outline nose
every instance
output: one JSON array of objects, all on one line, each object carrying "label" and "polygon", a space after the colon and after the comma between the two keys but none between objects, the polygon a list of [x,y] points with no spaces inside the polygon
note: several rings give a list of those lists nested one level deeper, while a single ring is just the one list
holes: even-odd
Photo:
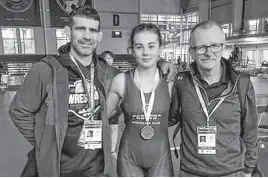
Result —
[{"label": "nose", "polygon": [[210,56],[214,54],[211,50],[211,47],[207,47],[207,51],[206,51],[205,55]]},{"label": "nose", "polygon": [[143,50],[143,56],[147,56],[149,51],[148,47],[144,47]]},{"label": "nose", "polygon": [[90,39],[91,37],[91,32],[89,30],[85,30],[83,34],[83,38],[86,39]]}]

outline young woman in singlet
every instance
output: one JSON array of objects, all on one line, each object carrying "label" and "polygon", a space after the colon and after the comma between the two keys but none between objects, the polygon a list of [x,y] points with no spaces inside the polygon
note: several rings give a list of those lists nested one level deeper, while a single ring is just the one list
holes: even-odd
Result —
[{"label": "young woman in singlet", "polygon": [[115,151],[118,138],[118,126],[110,122],[112,130],[111,137],[111,148],[112,156],[117,159],[117,175],[126,177],[133,176],[143,177],[146,176],[150,177],[159,176],[164,177],[173,176],[173,170],[170,149],[168,134],[168,126],[176,123],[174,115],[169,113],[177,110],[175,92],[173,89],[173,83],[166,83],[165,77],[156,65],[159,58],[161,43],[161,37],[159,28],[153,24],[140,24],[133,29],[130,38],[130,49],[138,64],[136,68],[125,73],[121,73],[115,76],[112,82],[111,88],[107,100],[107,113],[109,117],[121,100],[121,106],[124,116],[126,126],[122,135],[120,142],[118,156]]}]

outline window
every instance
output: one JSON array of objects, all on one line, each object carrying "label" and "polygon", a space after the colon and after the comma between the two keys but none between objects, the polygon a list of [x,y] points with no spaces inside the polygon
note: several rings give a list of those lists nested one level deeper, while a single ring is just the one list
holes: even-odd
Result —
[{"label": "window", "polygon": [[35,46],[34,35],[34,31],[33,29],[25,28],[19,28],[20,34],[21,53],[24,54],[35,54]]},{"label": "window", "polygon": [[245,66],[250,67],[255,67],[256,63],[256,51],[254,50],[247,50],[246,52],[246,56],[245,56],[243,60],[242,58],[242,65],[244,64]]},{"label": "window", "polygon": [[221,26],[226,37],[229,37],[231,35],[230,32],[230,28],[231,24],[227,23],[228,24],[222,24]]},{"label": "window", "polygon": [[34,34],[34,30],[30,28],[6,28],[4,27],[1,29],[2,33],[3,44],[4,50],[4,54],[35,54],[35,47]]},{"label": "window", "polygon": [[57,49],[63,45],[64,45],[70,41],[68,37],[66,35],[63,29],[56,29],[56,37]]},{"label": "window", "polygon": [[261,66],[262,62],[264,61],[268,62],[268,49],[263,49],[259,51],[259,60],[257,62],[257,66]]},{"label": "window", "polygon": [[249,34],[258,34],[259,28],[259,19],[254,19],[256,20],[249,20],[248,23],[249,29],[248,27],[249,30]]},{"label": "window", "polygon": [[[182,45],[183,44],[187,44],[189,43],[189,34],[192,27],[197,24],[199,20],[198,16],[198,12],[193,12],[181,15],[171,14],[141,14],[141,22],[144,23],[153,23],[158,25],[161,31],[161,35],[163,43],[163,47],[162,54],[160,54],[161,57],[174,63],[178,62],[177,61],[178,56],[180,56],[182,60],[182,61],[187,60],[188,60],[188,45],[186,51]],[[182,34],[181,35],[180,29],[182,30]]]},{"label": "window", "polygon": [[18,41],[16,32],[16,28],[2,28],[3,48],[4,46],[4,54],[16,54],[20,53],[18,51]]}]

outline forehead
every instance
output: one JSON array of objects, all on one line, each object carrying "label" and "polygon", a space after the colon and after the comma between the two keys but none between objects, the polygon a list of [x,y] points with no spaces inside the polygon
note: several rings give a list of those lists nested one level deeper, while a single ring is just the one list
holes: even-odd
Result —
[{"label": "forehead", "polygon": [[134,43],[140,43],[144,44],[153,42],[157,42],[159,41],[158,39],[158,35],[153,32],[147,31],[141,31],[134,35]]},{"label": "forehead", "polygon": [[225,41],[225,37],[223,33],[219,27],[215,26],[212,27],[207,29],[200,28],[196,29],[192,35],[192,39],[191,42],[193,46],[205,45],[209,45],[215,43],[224,43]]},{"label": "forehead", "polygon": [[78,26],[82,26],[87,28],[91,28],[98,29],[99,27],[99,21],[92,19],[84,17],[74,16],[73,19],[73,25],[74,27]]}]

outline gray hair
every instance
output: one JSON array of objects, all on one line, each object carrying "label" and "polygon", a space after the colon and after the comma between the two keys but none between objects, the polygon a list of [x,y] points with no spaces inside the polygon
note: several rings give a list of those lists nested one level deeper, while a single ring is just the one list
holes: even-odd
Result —
[{"label": "gray hair", "polygon": [[194,33],[197,29],[209,29],[216,26],[217,27],[221,30],[222,34],[224,35],[223,29],[222,28],[217,22],[213,21],[203,21],[194,26],[190,33],[190,37],[189,41],[191,45],[192,39],[192,37]]}]

